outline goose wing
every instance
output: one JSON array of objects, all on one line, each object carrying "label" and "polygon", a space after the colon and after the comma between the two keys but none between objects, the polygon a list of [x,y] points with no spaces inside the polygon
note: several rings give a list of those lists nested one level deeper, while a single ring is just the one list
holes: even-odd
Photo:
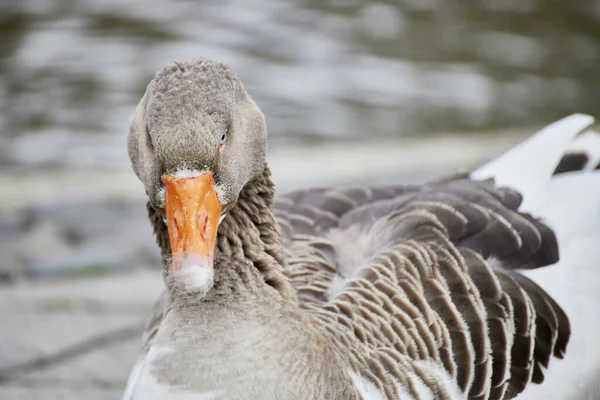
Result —
[{"label": "goose wing", "polygon": [[[558,260],[558,243],[554,231],[525,211],[546,217],[547,212],[553,227],[557,219],[548,195],[556,185],[550,182],[562,156],[573,139],[593,123],[593,117],[575,113],[548,126],[526,141],[471,174],[418,186],[382,188],[315,189],[295,192],[278,199],[274,207],[287,248],[289,274],[303,306],[308,309],[331,335],[335,344],[348,354],[354,371],[364,380],[360,387],[377,391],[373,398],[396,398],[400,395],[421,398],[514,398],[530,382],[541,382],[552,355],[562,358],[570,335],[569,320],[557,303],[533,281],[517,270],[535,271]],[[579,186],[571,189],[582,194],[588,179],[578,179]],[[562,241],[566,231],[559,223]],[[494,182],[513,188],[498,187]]]},{"label": "goose wing", "polygon": [[542,267],[558,261],[558,247],[554,234],[548,227],[531,216],[517,211],[522,199],[516,191],[495,186],[492,180],[474,181],[464,175],[420,186],[402,186],[391,188],[316,189],[294,192],[278,200],[274,207],[287,247],[290,278],[304,306],[311,310],[341,345],[349,350],[355,369],[391,399],[406,391],[419,398],[425,390],[453,397],[442,381],[456,382],[458,391],[475,398],[515,397],[531,381],[539,383],[552,355],[563,356],[570,333],[568,319],[558,305],[533,282],[518,273],[517,269]]}]

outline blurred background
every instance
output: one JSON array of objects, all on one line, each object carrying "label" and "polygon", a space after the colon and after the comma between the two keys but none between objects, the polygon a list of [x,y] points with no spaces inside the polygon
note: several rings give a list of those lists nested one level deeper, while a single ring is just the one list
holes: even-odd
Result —
[{"label": "blurred background", "polygon": [[0,399],[117,399],[137,352],[141,325],[161,287],[158,252],[146,221],[143,189],[130,169],[125,146],[129,117],[155,71],[170,61],[206,56],[230,64],[266,115],[270,136],[270,159],[279,191],[299,186],[325,184],[414,182],[472,167],[496,155],[548,123],[576,111],[596,114],[600,98],[600,2],[591,0],[475,0],[409,0],[387,1],[353,0],[202,0],[1,0],[0,11],[0,325]]}]

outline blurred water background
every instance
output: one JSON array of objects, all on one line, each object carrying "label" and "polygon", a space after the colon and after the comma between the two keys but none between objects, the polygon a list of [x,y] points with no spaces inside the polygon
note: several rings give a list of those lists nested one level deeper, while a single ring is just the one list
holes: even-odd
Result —
[{"label": "blurred water background", "polygon": [[542,124],[576,110],[593,113],[600,101],[600,2],[592,0],[557,1],[553,0],[409,0],[387,1],[355,0],[303,0],[285,1],[263,0],[3,0],[0,5],[0,160],[6,165],[111,167],[128,165],[124,145],[129,115],[155,71],[169,61],[202,56],[225,61],[242,77],[249,91],[267,114],[272,147],[350,138],[382,138],[452,131],[475,131]]},{"label": "blurred water background", "polygon": [[[117,399],[138,350],[140,325],[161,288],[158,251],[145,216],[143,188],[131,171],[125,148],[129,117],[155,71],[169,62],[199,57],[210,57],[231,65],[266,115],[270,136],[269,160],[280,191],[303,185],[347,183],[412,182],[481,163],[544,125],[573,112],[596,113],[600,99],[600,1],[588,0],[381,0],[1,0],[0,5],[0,319],[0,399]],[[90,339],[95,347],[54,362],[45,356]],[[36,373],[17,367],[32,360]],[[94,335],[109,332],[111,338],[93,342]]]}]

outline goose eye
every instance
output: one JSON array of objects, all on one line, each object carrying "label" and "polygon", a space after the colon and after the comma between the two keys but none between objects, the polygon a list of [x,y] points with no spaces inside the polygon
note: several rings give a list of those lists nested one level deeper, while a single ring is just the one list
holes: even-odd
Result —
[{"label": "goose eye", "polygon": [[222,135],[220,139],[219,150],[221,150],[224,148],[226,140],[227,140],[230,129],[230,128],[231,127],[227,126],[224,133]]}]

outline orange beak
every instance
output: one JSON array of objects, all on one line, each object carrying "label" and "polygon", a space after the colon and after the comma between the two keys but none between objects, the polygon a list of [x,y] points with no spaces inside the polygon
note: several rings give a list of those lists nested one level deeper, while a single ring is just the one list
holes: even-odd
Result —
[{"label": "orange beak", "polygon": [[166,199],[165,208],[173,260],[173,267],[175,271],[179,270],[186,259],[199,257],[206,262],[212,270],[213,265],[214,251],[220,216],[222,208],[215,190],[212,172],[206,172],[197,177],[181,178],[168,174],[162,175],[162,180],[166,187]]}]

